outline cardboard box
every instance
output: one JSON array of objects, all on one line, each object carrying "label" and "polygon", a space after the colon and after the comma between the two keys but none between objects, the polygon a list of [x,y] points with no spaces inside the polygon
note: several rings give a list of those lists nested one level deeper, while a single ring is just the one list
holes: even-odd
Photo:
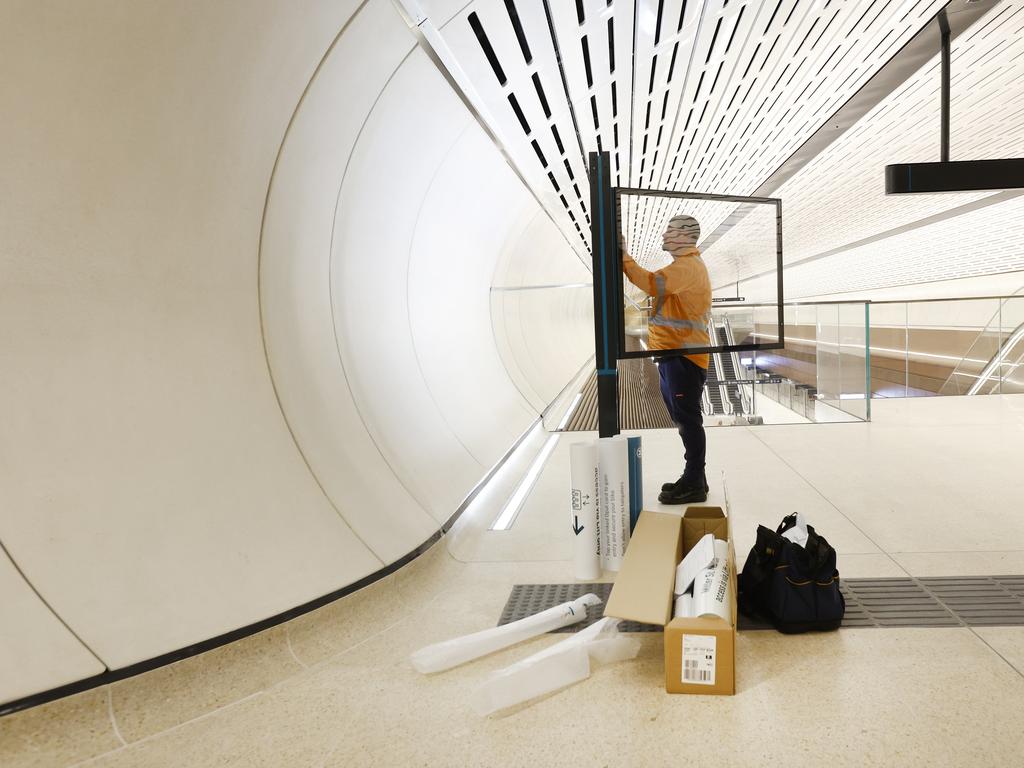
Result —
[{"label": "cardboard box", "polygon": [[[643,511],[640,516],[604,612],[608,616],[663,626],[666,685],[668,693],[733,695],[735,691],[735,653],[737,577],[734,551],[727,518],[722,508],[709,506],[690,506],[683,516]],[[729,587],[732,600],[731,622],[717,618],[673,618],[675,570],[684,556],[707,532],[728,542]]]}]

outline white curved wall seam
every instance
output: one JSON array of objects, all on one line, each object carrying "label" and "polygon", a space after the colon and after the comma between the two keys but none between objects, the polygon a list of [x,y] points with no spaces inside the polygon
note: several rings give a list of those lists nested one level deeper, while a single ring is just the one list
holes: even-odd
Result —
[{"label": "white curved wall seam", "polygon": [[[335,239],[335,231],[342,192],[347,178],[350,164],[366,126],[391,82],[417,49],[414,45],[389,76],[363,121],[355,140],[339,182],[330,237],[332,252]],[[416,493],[415,489],[411,488],[389,459],[364,417],[361,410],[356,409],[364,428],[383,460],[405,491],[429,514],[429,504]],[[335,344],[339,363],[350,397],[356,400],[343,358],[341,343],[337,333],[338,321],[336,313],[336,302],[334,292],[334,281],[330,273],[327,282]],[[329,262],[333,265],[333,259]]]},{"label": "white curved wall seam", "polygon": [[[523,390],[523,385],[530,386],[524,380],[525,378],[515,362],[514,356],[510,354],[500,354],[502,362],[510,379],[525,401],[534,406],[539,399],[534,392],[534,399],[530,398]],[[500,343],[496,326],[494,306],[496,301],[492,289],[490,300],[492,305],[491,318],[491,330],[496,349],[502,350],[504,348]],[[529,219],[524,225],[516,237],[515,242],[519,242],[543,211],[539,209]],[[505,263],[505,259],[500,259],[495,269],[495,277],[493,282],[500,282],[497,273],[499,268]],[[501,296],[497,300],[498,306],[502,308],[505,297]],[[509,367],[510,362],[517,367],[515,375]]]},{"label": "white curved wall seam", "polygon": [[[503,292],[499,295],[492,294],[492,323],[495,339],[507,367],[518,389],[539,412],[546,409],[558,390],[542,392],[539,388],[538,367],[529,365],[532,358],[529,348],[541,344],[548,345],[553,341],[559,348],[557,356],[580,358],[563,371],[565,380],[572,379],[589,352],[591,341],[586,328],[593,325],[592,321],[584,322],[583,345],[578,337],[572,338],[566,334],[568,324],[573,323],[579,328],[581,316],[575,311],[564,311],[561,323],[540,329],[532,338],[532,344],[526,343],[526,334],[521,326],[522,307],[532,299],[524,295],[531,292]],[[534,217],[529,220],[514,240],[507,244],[495,273],[493,283],[505,287],[550,283],[554,284],[589,279],[590,272],[569,261],[563,271],[552,271],[553,260],[547,257],[546,243],[550,240],[552,224],[549,219]],[[564,304],[566,300],[560,292],[552,293],[553,300]]]},{"label": "white curved wall seam", "polygon": [[385,562],[349,523],[344,514],[327,491],[298,440],[282,404],[280,395],[274,377],[267,346],[265,322],[263,307],[263,280],[262,259],[264,230],[275,177],[283,149],[296,118],[313,84],[325,63],[335,49],[345,33],[370,0],[362,0],[351,16],[341,28],[321,58],[298,100],[283,134],[277,151],[267,187],[260,227],[257,263],[257,296],[260,306],[259,316],[261,336],[268,374],[278,407],[296,448],[312,477],[328,502],[356,538],[373,553],[374,557],[384,566]]},{"label": "white curved wall seam", "polygon": [[[590,288],[579,292],[587,305],[581,309],[573,296],[577,291],[553,291],[546,301],[565,308],[558,319],[528,331],[522,326],[522,318],[530,314],[523,307],[535,307],[537,298],[532,291],[503,292],[499,297],[492,294],[492,322],[495,328],[495,336],[504,357],[517,371],[516,385],[532,394],[531,404],[542,412],[561,388],[541,383],[550,380],[571,380],[592,349],[592,318],[589,304]],[[534,218],[506,248],[492,283],[504,286],[526,286],[545,283],[586,282],[591,274],[573,261],[558,261],[548,257],[548,247],[554,234],[561,237],[561,232],[547,219]],[[544,365],[539,365],[535,361],[540,348],[544,348]],[[552,366],[561,373],[551,376]]]},{"label": "white curved wall seam", "polygon": [[[428,390],[426,381],[408,373],[416,370],[416,352],[428,337],[432,345],[429,357],[419,356],[429,378],[438,374],[425,369],[447,354],[457,353],[455,360],[475,376],[494,371],[499,361],[481,366],[480,354],[492,354],[477,345],[465,350],[446,347],[441,325],[425,314],[414,323],[416,339],[406,337],[409,322],[424,307],[435,313],[452,308],[427,295],[462,283],[472,304],[478,295],[485,299],[489,281],[467,283],[467,269],[479,280],[479,267],[490,262],[495,246],[482,235],[475,235],[466,244],[466,226],[485,227],[491,215],[499,228],[525,206],[532,210],[534,204],[482,130],[473,129],[456,152],[471,152],[460,159],[458,172],[444,170],[447,195],[431,194],[427,204],[435,209],[429,217],[424,213],[414,237],[415,214],[439,164],[444,164],[450,136],[473,119],[423,52],[413,52],[375,108],[363,140],[353,154],[340,199],[332,265],[333,304],[342,356],[360,412],[391,464],[429,505],[434,518],[443,523],[479,479],[481,462],[485,465],[501,454],[491,434],[510,429],[504,444],[514,440],[513,424],[501,416],[487,426],[487,403],[515,412],[514,403],[491,392],[477,392],[473,399],[438,412],[434,403],[448,388]],[[476,315],[450,325],[464,335],[479,326]],[[478,197],[502,201],[503,212],[478,210]],[[450,196],[474,212],[460,225],[454,209],[460,204],[440,199]],[[386,187],[368,185],[369,178],[401,178],[401,183]],[[429,223],[434,250],[423,250],[423,224]],[[480,409],[482,417],[465,432],[467,416]],[[405,287],[411,269],[417,273],[415,294]],[[451,216],[449,231],[438,232],[438,219]],[[458,438],[447,428],[454,416],[461,425]],[[467,453],[464,447],[470,437],[480,449]],[[474,242],[482,244],[479,252],[466,251]],[[415,307],[405,302],[406,295],[415,300]],[[477,305],[486,314],[486,300]],[[402,263],[407,253],[412,263]]]},{"label": "white curved wall seam", "polygon": [[[410,286],[416,285],[416,293],[410,293],[410,318],[418,318],[413,328],[417,346],[450,346],[455,360],[462,370],[460,375],[452,375],[425,359],[428,382],[458,423],[457,431],[480,462],[489,465],[517,438],[527,423],[537,418],[537,410],[526,401],[509,377],[503,361],[494,349],[490,325],[489,289],[499,245],[522,217],[532,217],[535,205],[498,155],[485,151],[491,140],[475,126],[463,139],[455,155],[447,159],[439,185],[440,199],[431,201],[428,216],[415,247]],[[447,270],[465,280],[466,290],[451,292],[447,280],[439,280],[425,260],[431,242],[443,249],[445,239],[450,241]],[[468,179],[458,166],[479,163],[480,168]],[[444,337],[432,330],[442,325],[452,328]],[[480,421],[490,419],[490,429],[480,429]],[[480,409],[481,394],[490,408]],[[429,324],[424,321],[430,316],[441,319]],[[446,294],[451,301],[440,300]]]},{"label": "white curved wall seam", "polygon": [[[338,219],[347,216],[347,209],[342,203],[347,183],[356,184],[350,177],[351,164],[360,152],[371,153],[383,144],[383,132],[389,127],[379,111],[382,99],[396,99],[386,86],[377,98],[360,131],[342,177],[335,206],[334,227],[331,234],[332,247],[330,293],[336,346],[348,389],[358,406],[357,413],[384,459],[402,485],[433,518],[438,524],[449,518],[458,504],[445,504],[427,487],[433,480],[414,481],[416,471],[411,468],[399,468],[399,446],[381,434],[381,427],[368,422],[367,411],[376,412],[378,419],[392,412],[392,407],[375,407],[374,398],[388,395],[388,386],[398,383],[398,373],[393,377],[379,377],[377,387],[361,391],[353,383],[353,368],[362,371],[380,366],[392,366],[398,355],[397,347],[407,341],[396,335],[386,335],[382,342],[356,350],[369,334],[382,332],[385,322],[402,313],[401,305],[391,305],[388,311],[381,311],[369,301],[365,311],[372,314],[382,325],[368,324],[359,331],[354,331],[347,343],[348,352],[339,330],[352,328],[360,318],[352,314],[344,315],[341,310],[375,290],[385,295],[392,288],[387,285],[379,286],[368,280],[360,282],[359,288],[347,294],[344,302],[339,294],[339,283],[346,283],[339,269],[350,269],[352,260],[373,258],[373,238],[363,235],[368,247],[354,250],[347,259],[339,256],[339,252],[346,249],[347,243],[339,240]],[[377,214],[382,220],[378,229],[383,237],[397,233],[396,214],[389,216],[390,221],[384,222],[381,214],[382,202],[376,210],[362,209],[367,218],[353,223],[352,229],[362,235],[362,227]],[[419,64],[423,65],[422,51],[415,46],[388,79],[389,86],[398,78],[415,78],[414,68],[409,65],[420,54]],[[418,410],[416,417],[431,417],[434,423],[426,428],[427,436],[434,437],[439,435],[438,427],[443,425],[443,418],[438,411]],[[365,184],[359,183],[357,192],[349,188],[350,205],[354,210],[357,201],[367,196],[370,191]],[[376,121],[375,130],[369,143],[360,141],[367,126]],[[411,394],[417,382],[407,379],[401,382],[403,394]],[[373,177],[378,176],[377,166],[372,171],[368,166],[366,175]],[[421,401],[425,393],[427,402],[431,397],[424,386],[420,391]],[[406,421],[406,428],[411,430],[416,421],[412,417]],[[405,356],[416,356],[410,353],[415,345],[409,344]],[[410,414],[416,410],[404,405],[403,410]],[[395,187],[400,187],[407,179],[396,180]],[[468,116],[462,116],[461,122],[468,123]],[[386,260],[380,260],[379,264],[386,265]],[[408,254],[409,243],[403,251]],[[408,269],[408,263],[401,271]]]},{"label": "white curved wall seam", "polygon": [[0,603],[0,624],[3,628],[3,651],[0,655],[0,704],[33,694],[42,689],[59,687],[86,676],[101,674],[107,667],[71,629],[33,587],[4,546],[0,542],[0,577],[4,598]]},{"label": "white curved wall seam", "polygon": [[[468,122],[462,130],[457,134],[432,175],[425,194],[417,210],[413,226],[412,243],[415,243],[421,220],[423,209],[434,187],[435,182],[446,161],[461,139],[474,123]],[[475,456],[469,446],[465,444],[441,408],[435,395],[427,380],[420,352],[414,343],[413,352],[421,378],[425,381],[427,391],[435,407],[446,425],[467,453],[475,459],[482,469],[487,469],[486,465]],[[411,257],[406,263],[406,303],[411,305],[411,298],[412,282],[410,278],[410,273],[412,262]],[[414,335],[411,311],[407,318],[410,337]]]},{"label": "white curved wall seam", "polygon": [[491,466],[520,435],[524,425],[539,416],[515,388],[494,349],[489,329],[489,287],[498,243],[504,241],[509,221],[519,218],[516,211],[528,211],[536,206],[496,152],[489,136],[472,120],[439,162],[417,214],[411,238],[409,259],[406,271],[409,332],[413,342],[413,351],[428,393],[451,432],[483,470]]},{"label": "white curved wall seam", "polygon": [[394,471],[358,410],[338,347],[331,299],[330,262],[337,200],[341,183],[371,112],[415,45],[390,3],[378,1],[364,4],[345,40],[320,72],[282,145],[282,165],[275,177],[275,191],[268,200],[269,240],[264,249],[261,270],[269,274],[262,287],[264,325],[272,376],[279,390],[282,409],[315,475],[341,514],[383,562],[394,562],[437,532],[437,523]]}]

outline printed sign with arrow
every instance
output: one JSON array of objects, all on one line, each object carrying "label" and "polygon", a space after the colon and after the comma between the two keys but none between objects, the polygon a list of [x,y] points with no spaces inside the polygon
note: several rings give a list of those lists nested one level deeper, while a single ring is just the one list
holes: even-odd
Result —
[{"label": "printed sign with arrow", "polygon": [[584,526],[579,525],[578,516],[574,516],[573,529],[577,537],[584,529]]}]

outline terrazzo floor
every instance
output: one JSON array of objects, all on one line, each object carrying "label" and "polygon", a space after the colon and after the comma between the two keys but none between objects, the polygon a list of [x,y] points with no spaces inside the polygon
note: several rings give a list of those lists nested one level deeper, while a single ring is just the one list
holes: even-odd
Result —
[{"label": "terrazzo floor", "polygon": [[[570,581],[570,539],[563,503],[570,442],[587,438],[579,433],[563,437],[510,530],[490,531],[502,487],[470,509],[447,538],[402,570],[347,598],[256,636],[156,671],[0,719],[0,766],[414,766],[654,766],[681,764],[716,766],[1019,766],[1024,718],[1024,628],[852,629],[817,636],[784,636],[768,631],[739,633],[737,653],[737,695],[730,697],[669,696],[663,690],[661,634],[641,634],[642,651],[636,660],[599,668],[581,684],[488,719],[474,715],[466,700],[487,674],[563,638],[547,636],[438,675],[421,676],[408,663],[408,654],[425,644],[494,625],[514,583]],[[835,545],[844,577],[1024,573],[1024,396],[877,401],[872,424],[734,427],[709,430],[710,503],[729,504],[738,557],[749,549],[758,522],[775,525],[783,515],[799,510]],[[658,484],[678,474],[678,439],[673,431],[644,432],[645,499],[656,499]]]}]

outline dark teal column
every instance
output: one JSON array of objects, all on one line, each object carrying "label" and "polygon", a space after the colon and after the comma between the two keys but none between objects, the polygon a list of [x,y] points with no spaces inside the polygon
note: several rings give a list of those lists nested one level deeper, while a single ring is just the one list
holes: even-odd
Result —
[{"label": "dark teal column", "polygon": [[609,152],[592,152],[589,156],[591,196],[591,218],[596,362],[597,374],[598,416],[599,433],[602,438],[619,434],[617,367],[619,332],[623,311],[621,262],[615,213],[616,201],[611,182]]}]

